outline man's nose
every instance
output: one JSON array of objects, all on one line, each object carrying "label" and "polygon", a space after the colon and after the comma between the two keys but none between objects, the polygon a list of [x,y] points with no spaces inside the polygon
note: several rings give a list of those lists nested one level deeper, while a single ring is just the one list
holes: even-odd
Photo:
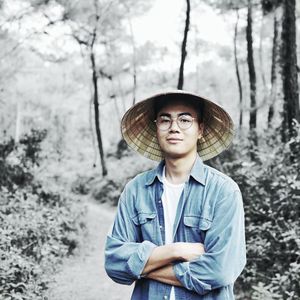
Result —
[{"label": "man's nose", "polygon": [[171,120],[171,127],[170,125],[169,131],[173,132],[176,131],[178,131],[176,132],[180,131],[180,129],[177,123],[177,121],[178,120],[175,119]]}]

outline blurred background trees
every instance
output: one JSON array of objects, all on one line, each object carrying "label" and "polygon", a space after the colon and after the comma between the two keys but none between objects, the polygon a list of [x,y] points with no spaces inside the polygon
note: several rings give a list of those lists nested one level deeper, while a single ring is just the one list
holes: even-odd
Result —
[{"label": "blurred background trees", "polygon": [[[299,46],[300,6],[295,0],[195,1],[173,1],[94,0],[84,1],[58,0],[1,0],[0,5],[0,60],[1,64],[0,91],[0,153],[1,221],[5,219],[6,240],[1,243],[1,251],[12,250],[9,238],[19,224],[7,221],[12,210],[7,206],[15,200],[18,208],[16,214],[27,216],[30,228],[30,214],[20,208],[26,200],[18,191],[25,189],[30,209],[39,198],[42,206],[46,192],[48,214],[54,213],[55,200],[62,208],[62,215],[72,207],[75,214],[69,215],[72,232],[80,232],[73,221],[78,211],[63,196],[56,196],[57,186],[81,194],[89,194],[94,198],[116,204],[120,190],[127,180],[151,164],[129,151],[122,141],[119,128],[122,115],[136,101],[164,88],[186,89],[215,100],[229,111],[236,123],[237,135],[234,145],[220,157],[208,163],[233,177],[239,184],[244,195],[248,251],[248,265],[238,284],[240,299],[299,299],[300,290],[299,283],[299,198],[300,192],[299,163],[299,121]],[[19,279],[25,284],[31,277],[19,277],[20,266],[12,260],[6,266],[13,265],[15,272],[6,283],[5,293],[15,300],[14,294],[24,294],[27,287],[16,288]],[[19,249],[34,242],[34,237],[24,230],[22,242],[14,244],[15,258],[38,259],[37,248],[26,248],[25,254]],[[76,240],[62,244],[69,239],[58,233],[61,238],[54,246],[76,244]],[[52,182],[55,191],[45,192],[45,182]],[[41,215],[38,223],[31,224],[36,232],[43,220]],[[58,228],[63,228],[62,221],[57,220]],[[30,268],[31,263],[24,263],[24,268]],[[171,15],[172,9],[178,11],[177,15]],[[52,242],[52,235],[44,231]],[[61,253],[54,252],[54,256],[61,257]],[[42,282],[37,294],[43,289]]]}]

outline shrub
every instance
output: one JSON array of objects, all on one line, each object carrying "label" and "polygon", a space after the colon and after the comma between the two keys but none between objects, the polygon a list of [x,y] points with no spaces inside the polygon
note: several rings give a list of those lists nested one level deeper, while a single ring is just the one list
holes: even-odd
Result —
[{"label": "shrub", "polygon": [[29,134],[25,134],[17,145],[12,138],[0,144],[0,187],[6,186],[11,191],[14,187],[23,187],[30,184],[33,180],[33,176],[30,171],[31,168],[39,164],[41,148],[41,143],[47,135],[45,130],[40,131],[36,130],[32,130]]},{"label": "shrub", "polygon": [[[279,135],[266,133],[260,141],[260,146],[255,153],[255,162],[249,159],[250,146],[248,142],[239,140],[239,145],[234,145],[224,158],[223,171],[234,179],[240,186],[244,199],[248,263],[239,283],[244,290],[248,291],[251,299],[299,299],[300,291],[300,220],[299,216],[300,208],[300,179],[299,175],[300,165],[300,134],[285,145],[278,140]],[[298,155],[291,155],[291,147]],[[299,134],[299,127],[296,128]]]},{"label": "shrub", "polygon": [[67,199],[60,197],[60,201],[64,205],[47,205],[42,201],[38,201],[39,196],[34,194],[23,191],[12,193],[2,189],[0,201],[1,206],[0,213],[1,226],[0,230],[1,236],[0,244],[2,265],[0,275],[0,294],[5,296],[5,299],[17,299],[17,294],[26,294],[30,299],[34,299],[46,288],[47,280],[46,274],[51,274],[61,259],[65,256],[71,254],[77,244],[77,231],[81,229],[78,220],[80,216],[79,209]]},{"label": "shrub", "polygon": [[128,149],[124,155],[120,157],[111,154],[107,162],[109,171],[109,174],[103,178],[99,178],[99,176],[95,176],[89,180],[88,180],[92,196],[100,203],[107,202],[114,206],[118,204],[119,197],[126,183],[134,177],[139,173],[150,169],[157,165],[157,163],[143,157]]},{"label": "shrub", "polygon": [[21,140],[21,144],[16,145],[12,139],[0,145],[0,163],[2,167],[0,179],[0,257],[1,261],[0,270],[0,296],[7,300],[20,299],[42,299],[43,292],[47,287],[49,277],[57,267],[58,263],[66,256],[72,254],[77,244],[77,236],[83,226],[80,221],[83,214],[79,201],[48,189],[41,185],[32,175],[31,168],[39,163],[41,149],[40,144],[45,136],[44,132],[32,131],[32,135],[27,135]]},{"label": "shrub", "polygon": [[115,207],[118,203],[119,198],[122,191],[123,185],[121,182],[115,179],[104,178],[97,186],[93,192],[93,197],[98,201],[101,203],[105,203],[105,202],[109,203]]}]

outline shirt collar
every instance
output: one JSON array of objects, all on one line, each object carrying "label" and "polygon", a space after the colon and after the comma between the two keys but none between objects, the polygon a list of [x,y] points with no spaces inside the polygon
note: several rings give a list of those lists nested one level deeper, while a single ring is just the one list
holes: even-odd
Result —
[{"label": "shirt collar", "polygon": [[197,155],[196,161],[195,162],[192,168],[190,176],[194,178],[197,181],[203,185],[205,185],[205,179],[204,164],[201,158]]},{"label": "shirt collar", "polygon": [[148,186],[152,184],[156,178],[162,183],[163,173],[163,169],[166,161],[162,160],[155,169],[151,170],[148,174],[148,177],[146,181],[146,185],[148,185]]},{"label": "shirt collar", "polygon": [[[198,182],[203,185],[205,185],[204,165],[200,157],[198,155],[197,157],[191,171],[190,176]],[[165,160],[162,160],[156,168],[152,170],[148,173],[148,177],[146,181],[146,185],[152,185],[156,178],[162,183],[163,173],[163,168],[165,164]]]}]

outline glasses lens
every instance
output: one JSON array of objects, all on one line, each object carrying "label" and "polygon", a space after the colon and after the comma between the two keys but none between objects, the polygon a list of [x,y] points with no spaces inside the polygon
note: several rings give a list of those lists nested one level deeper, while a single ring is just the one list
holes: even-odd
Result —
[{"label": "glasses lens", "polygon": [[187,129],[191,127],[193,122],[193,117],[186,115],[182,115],[184,116],[180,116],[177,121],[178,125],[180,128],[181,129]]},{"label": "glasses lens", "polygon": [[164,116],[160,116],[157,120],[156,123],[159,129],[162,130],[168,130],[170,128],[172,120],[168,117]]}]

